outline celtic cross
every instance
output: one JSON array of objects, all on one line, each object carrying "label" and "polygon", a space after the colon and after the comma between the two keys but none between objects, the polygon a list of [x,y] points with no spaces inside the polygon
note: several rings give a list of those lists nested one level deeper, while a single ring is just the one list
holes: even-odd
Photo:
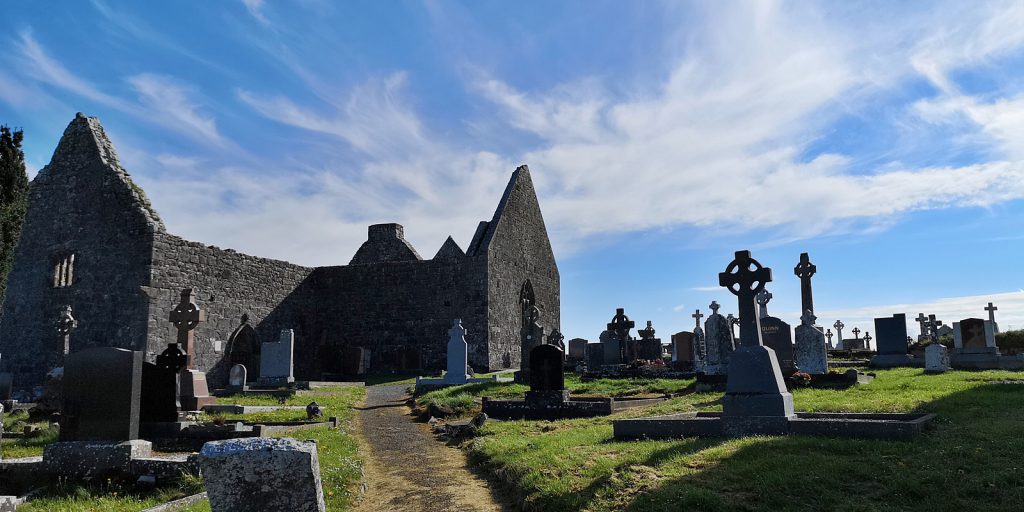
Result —
[{"label": "celtic cross", "polygon": [[169,320],[177,330],[177,342],[187,356],[186,369],[192,369],[194,361],[194,336],[193,329],[201,322],[206,320],[205,311],[199,309],[192,299],[193,289],[187,288],[181,291],[181,300],[174,310],[170,311]]},{"label": "celtic cross", "polygon": [[756,300],[760,311],[759,318],[765,318],[768,316],[767,307],[767,303],[773,298],[772,294],[762,287],[761,291],[756,295]]},{"label": "celtic cross", "polygon": [[802,310],[807,311],[809,310],[813,312],[813,300],[812,293],[811,278],[816,272],[816,266],[810,262],[808,253],[805,252],[800,254],[800,260],[794,269],[794,274],[801,279],[801,290]]},{"label": "celtic cross", "polygon": [[740,326],[741,345],[753,347],[762,345],[759,318],[756,311],[755,296],[764,290],[765,285],[772,280],[771,269],[763,266],[752,258],[749,251],[737,251],[734,259],[719,276],[720,285],[728,288],[730,292],[737,296]]}]

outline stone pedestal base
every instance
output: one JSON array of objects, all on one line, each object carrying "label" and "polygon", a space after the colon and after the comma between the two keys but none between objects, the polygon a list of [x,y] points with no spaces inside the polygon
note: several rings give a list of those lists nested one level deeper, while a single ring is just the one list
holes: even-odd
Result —
[{"label": "stone pedestal base", "polygon": [[795,413],[792,394],[784,391],[779,393],[749,394],[743,394],[727,393],[723,398],[723,418],[742,416],[772,417],[787,418],[792,417]]},{"label": "stone pedestal base", "polygon": [[99,476],[112,471],[128,472],[131,459],[152,457],[152,443],[142,439],[122,442],[100,441],[69,441],[52,443],[44,447],[43,461],[44,469],[52,475],[73,478],[78,478]]},{"label": "stone pedestal base", "polygon": [[726,388],[726,394],[723,399],[723,418],[728,417],[747,416],[788,418],[794,415],[792,396],[786,388],[775,353],[772,349],[764,346],[740,347],[732,354],[729,366],[729,373]]},{"label": "stone pedestal base", "polygon": [[527,404],[533,407],[543,407],[549,405],[555,405],[564,403],[569,401],[569,390],[556,390],[554,391],[527,391],[525,394],[525,400]]},{"label": "stone pedestal base", "polygon": [[518,371],[514,372],[513,377],[513,382],[520,384],[529,385],[529,380],[530,373],[528,369],[523,369]]},{"label": "stone pedestal base", "polygon": [[196,370],[183,370],[180,375],[180,397],[182,410],[189,411],[200,411],[205,405],[211,405],[216,403],[216,399],[210,396],[205,375],[203,372]]}]

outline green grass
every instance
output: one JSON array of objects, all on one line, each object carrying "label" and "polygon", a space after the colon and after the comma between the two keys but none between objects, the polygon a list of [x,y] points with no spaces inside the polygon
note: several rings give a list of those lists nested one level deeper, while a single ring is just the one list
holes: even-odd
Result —
[{"label": "green grass", "polygon": [[[565,384],[572,394],[579,396],[611,396],[616,397],[639,396],[659,396],[669,393],[680,393],[694,383],[694,379],[600,379],[588,382],[581,382],[578,375],[568,373],[565,377]],[[425,393],[415,399],[419,407],[428,407],[432,404],[451,408],[457,415],[468,415],[478,413],[480,408],[473,400],[478,397],[507,398],[522,398],[529,386],[506,382],[489,382],[447,387]]]},{"label": "green grass", "polygon": [[[562,511],[795,510],[881,511],[912,510],[1021,510],[1024,503],[1024,384],[993,384],[1000,379],[1024,379],[1024,374],[1008,372],[951,372],[940,375],[924,375],[921,369],[880,370],[874,382],[846,390],[799,389],[793,392],[797,411],[902,412],[914,410],[939,413],[932,429],[911,443],[800,437],[755,437],[735,440],[703,439],[616,442],[612,436],[611,417],[550,422],[540,421],[489,422],[468,447],[473,461],[508,485],[515,500],[528,510]],[[721,393],[694,393],[652,407],[624,412],[614,418],[697,410],[720,410]]]},{"label": "green grass", "polygon": [[55,429],[50,429],[47,422],[35,422],[29,421],[27,411],[18,411],[3,417],[3,427],[6,432],[21,432],[27,426],[33,426],[43,430],[33,437],[21,437],[17,438],[5,437],[0,444],[0,448],[3,458],[16,458],[36,456],[41,456],[45,445],[56,441],[58,433]]},{"label": "green grass", "polygon": [[[349,510],[355,497],[355,487],[361,477],[361,462],[358,455],[356,442],[351,432],[354,415],[353,406],[361,402],[365,395],[365,387],[330,387],[312,390],[285,400],[285,405],[304,405],[315,400],[326,409],[326,415],[339,417],[339,429],[331,429],[325,427],[284,433],[279,437],[292,437],[302,440],[316,440],[323,488],[328,511],[339,512]],[[133,482],[93,482],[86,484],[57,482],[44,489],[37,497],[18,509],[28,511],[78,512],[90,511],[105,512],[136,511],[202,491],[202,481],[199,477],[187,476],[158,489],[145,491],[136,489]],[[20,440],[18,446],[4,444],[4,458],[17,456],[34,450],[41,454],[43,446],[54,438],[36,438]],[[252,396],[218,400],[221,403],[238,403],[248,405],[277,405],[281,403],[277,398],[269,396]],[[187,509],[194,512],[210,510],[208,502],[204,501]],[[284,411],[290,414],[298,413],[300,417],[284,419],[305,419],[305,411]],[[243,416],[247,420],[275,413]]]}]

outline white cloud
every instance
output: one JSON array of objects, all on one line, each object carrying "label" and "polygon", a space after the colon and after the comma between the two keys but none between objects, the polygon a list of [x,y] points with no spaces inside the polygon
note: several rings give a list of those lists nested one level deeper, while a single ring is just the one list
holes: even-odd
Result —
[{"label": "white cloud", "polygon": [[130,112],[134,110],[133,106],[118,98],[103,92],[93,85],[77,76],[66,68],[63,64],[49,56],[43,48],[37,43],[30,30],[24,30],[19,33],[18,49],[29,74],[37,80],[73,93],[101,104],[126,112]]},{"label": "white cloud", "polygon": [[133,76],[127,79],[139,95],[139,100],[154,116],[153,120],[183,133],[188,134],[201,141],[216,145],[223,145],[226,141],[217,130],[215,121],[212,117],[201,112],[199,106],[194,103],[190,96],[195,91],[190,91],[188,87],[171,77],[145,73]]},{"label": "white cloud", "polygon": [[242,2],[251,16],[264,25],[269,25],[270,23],[263,11],[265,4],[264,0],[242,0]]}]

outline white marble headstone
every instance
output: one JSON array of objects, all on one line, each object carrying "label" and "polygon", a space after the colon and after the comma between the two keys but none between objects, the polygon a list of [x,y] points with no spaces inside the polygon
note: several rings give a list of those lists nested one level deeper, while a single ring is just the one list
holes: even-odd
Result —
[{"label": "white marble headstone", "polygon": [[246,385],[247,375],[247,370],[245,366],[241,364],[235,364],[229,371],[229,386],[235,388],[241,388]]},{"label": "white marble headstone", "polygon": [[950,358],[948,350],[944,346],[939,343],[931,343],[925,349],[925,371],[931,373],[939,373],[944,372],[950,369]]},{"label": "white marble headstone", "polygon": [[281,330],[281,336],[278,341],[262,343],[261,348],[259,381],[264,384],[285,383],[291,383],[295,381],[293,373],[294,349],[294,331],[290,329]]},{"label": "white marble headstone", "polygon": [[468,345],[465,339],[466,330],[461,324],[461,319],[454,319],[452,327],[448,332],[449,336],[449,341],[447,345],[447,372],[444,379],[445,383],[456,384],[464,383],[470,378],[467,373],[468,359]]}]

